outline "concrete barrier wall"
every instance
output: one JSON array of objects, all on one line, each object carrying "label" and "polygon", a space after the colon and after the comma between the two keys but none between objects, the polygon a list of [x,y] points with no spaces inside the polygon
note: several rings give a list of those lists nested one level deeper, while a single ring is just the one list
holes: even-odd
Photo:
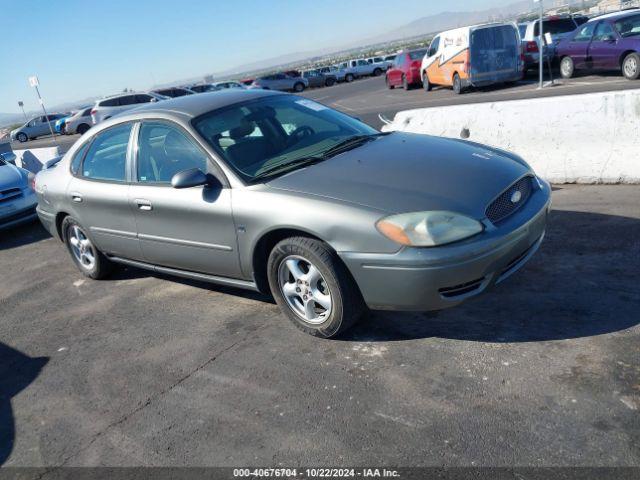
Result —
[{"label": "concrete barrier wall", "polygon": [[19,150],[14,150],[16,157],[16,166],[26,169],[34,173],[40,172],[44,166],[48,162],[60,156],[58,147],[45,147],[43,148],[38,148]]},{"label": "concrete barrier wall", "polygon": [[464,138],[515,152],[523,157],[541,177],[555,183],[640,183],[640,89],[624,91],[576,95],[417,109],[397,113],[392,123],[384,127],[385,131],[396,130],[456,138]]}]

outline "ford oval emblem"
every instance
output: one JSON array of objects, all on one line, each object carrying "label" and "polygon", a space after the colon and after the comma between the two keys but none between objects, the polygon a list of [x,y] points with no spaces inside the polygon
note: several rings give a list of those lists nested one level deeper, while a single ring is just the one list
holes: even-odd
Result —
[{"label": "ford oval emblem", "polygon": [[513,192],[510,198],[510,201],[514,204],[518,203],[521,199],[522,198],[522,194],[520,190],[517,190]]}]

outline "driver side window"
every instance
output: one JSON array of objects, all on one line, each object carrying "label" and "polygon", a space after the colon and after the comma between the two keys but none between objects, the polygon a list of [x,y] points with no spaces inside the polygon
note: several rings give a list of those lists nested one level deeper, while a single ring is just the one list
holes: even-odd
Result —
[{"label": "driver side window", "polygon": [[137,178],[139,183],[155,183],[168,184],[176,173],[188,169],[197,168],[206,173],[208,164],[208,156],[188,135],[176,127],[160,122],[145,122],[141,125],[138,141],[137,170]]},{"label": "driver side window", "polygon": [[440,38],[438,36],[433,39],[428,52],[428,56],[431,57],[437,54],[439,48]]}]

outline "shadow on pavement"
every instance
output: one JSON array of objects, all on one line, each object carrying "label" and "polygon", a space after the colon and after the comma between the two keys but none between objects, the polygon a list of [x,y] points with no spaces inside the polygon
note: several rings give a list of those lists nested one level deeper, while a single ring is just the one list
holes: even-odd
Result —
[{"label": "shadow on pavement", "polygon": [[640,269],[640,219],[570,211],[553,211],[546,237],[539,251],[522,270],[489,292],[452,309],[428,313],[374,312],[345,334],[343,341],[382,341],[405,340],[431,337],[482,342],[529,342],[567,339],[594,336],[627,329],[639,324],[640,283],[637,276]]},{"label": "shadow on pavement", "polygon": [[13,449],[15,437],[15,425],[11,403],[11,399],[31,384],[38,376],[43,368],[49,361],[49,357],[31,357],[0,342],[0,467],[8,459]]},{"label": "shadow on pavement", "polygon": [[51,236],[44,228],[38,220],[33,220],[35,221],[23,225],[0,231],[0,250],[6,250],[38,242],[45,239],[51,238]]}]

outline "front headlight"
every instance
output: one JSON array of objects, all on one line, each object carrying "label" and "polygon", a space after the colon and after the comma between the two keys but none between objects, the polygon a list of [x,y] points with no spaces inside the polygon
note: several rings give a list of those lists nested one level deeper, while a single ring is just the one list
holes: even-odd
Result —
[{"label": "front headlight", "polygon": [[379,220],[376,224],[377,229],[385,236],[393,241],[402,245],[420,247],[436,246],[454,242],[473,236],[483,231],[483,225],[478,221],[467,216],[448,211],[426,211],[393,215]]}]

